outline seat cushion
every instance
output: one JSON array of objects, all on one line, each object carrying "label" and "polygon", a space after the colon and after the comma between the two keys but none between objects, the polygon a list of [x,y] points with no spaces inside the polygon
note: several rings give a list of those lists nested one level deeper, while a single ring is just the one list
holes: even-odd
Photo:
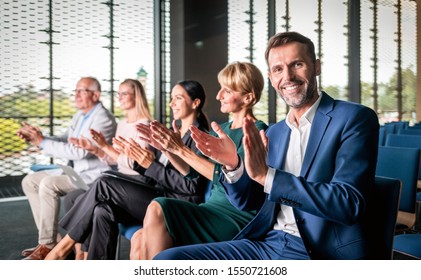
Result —
[{"label": "seat cushion", "polygon": [[394,238],[394,242],[393,249],[398,252],[404,254],[412,256],[416,258],[421,259],[421,234],[399,234],[401,235],[396,235]]},{"label": "seat cushion", "polygon": [[135,232],[143,227],[141,226],[143,225],[128,225],[118,224],[119,228],[119,230],[120,234],[124,236],[126,239],[130,240]]}]

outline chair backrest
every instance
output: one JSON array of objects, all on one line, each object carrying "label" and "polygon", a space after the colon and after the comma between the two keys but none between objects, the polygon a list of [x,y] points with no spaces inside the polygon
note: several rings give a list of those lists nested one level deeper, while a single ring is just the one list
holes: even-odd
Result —
[{"label": "chair backrest", "polygon": [[372,252],[371,259],[392,259],[393,240],[395,232],[395,226],[397,219],[398,208],[401,188],[401,183],[398,179],[376,176],[375,181],[375,185],[373,189],[367,206],[366,223],[369,236],[369,240],[370,252]]},{"label": "chair backrest", "polygon": [[388,126],[393,127],[393,133],[397,133],[398,131],[398,130],[406,128],[409,126],[409,121],[394,121],[386,123],[385,122],[384,126]]},{"label": "chair backrest", "polygon": [[392,123],[386,123],[382,126],[385,127],[387,134],[394,134],[395,132],[395,125]]},{"label": "chair backrest", "polygon": [[397,135],[410,135],[421,136],[421,129],[414,129],[404,128],[399,130],[398,131]]},{"label": "chair backrest", "polygon": [[382,126],[380,126],[379,129],[379,146],[383,146],[385,143],[387,132],[387,131],[386,127]]},{"label": "chair backrest", "polygon": [[417,123],[411,126],[406,127],[409,129],[421,129],[421,123]]},{"label": "chair backrest", "polygon": [[398,223],[406,226],[402,228],[409,228],[413,226],[415,222],[416,204],[416,195],[420,157],[420,150],[415,148],[411,148],[380,146],[378,152],[378,157],[376,169],[376,176],[381,176],[399,179],[402,183],[402,188],[400,200]]},{"label": "chair backrest", "polygon": [[[392,135],[387,135],[386,138],[385,146],[402,147],[412,148],[416,148],[421,149],[421,135],[412,135],[398,134],[394,134]],[[420,164],[418,172],[418,179],[421,180],[421,164]]]},{"label": "chair backrest", "polygon": [[415,135],[395,134],[387,134],[385,145],[388,146],[407,147],[412,148],[416,148],[421,149],[421,135]]}]

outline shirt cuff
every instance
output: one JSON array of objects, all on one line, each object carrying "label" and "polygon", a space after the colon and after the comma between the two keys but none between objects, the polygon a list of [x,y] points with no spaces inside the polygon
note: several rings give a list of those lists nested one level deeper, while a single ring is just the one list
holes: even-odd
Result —
[{"label": "shirt cuff", "polygon": [[240,163],[239,167],[234,170],[230,171],[226,170],[223,166],[222,168],[222,171],[225,176],[225,181],[228,183],[232,184],[238,181],[241,177],[244,171],[244,165],[242,160],[240,156],[239,158],[239,163]]},{"label": "shirt cuff", "polygon": [[146,171],[146,169],[144,168],[135,161],[134,160],[133,168],[135,171],[142,175],[144,175]]},{"label": "shirt cuff", "polygon": [[275,175],[276,169],[269,167],[268,166],[268,170],[264,186],[264,192],[268,194],[270,193],[273,186],[273,183]]}]

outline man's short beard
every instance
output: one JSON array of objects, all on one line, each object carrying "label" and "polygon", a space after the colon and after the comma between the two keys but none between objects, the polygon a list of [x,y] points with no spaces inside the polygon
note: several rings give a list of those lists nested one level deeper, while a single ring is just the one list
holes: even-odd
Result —
[{"label": "man's short beard", "polygon": [[312,77],[314,78],[309,81],[311,81],[308,85],[307,89],[304,95],[301,95],[301,98],[298,103],[289,104],[285,99],[282,94],[279,93],[279,94],[284,101],[289,107],[297,109],[303,107],[308,104],[312,101],[316,92],[317,85],[316,82],[316,77]]}]

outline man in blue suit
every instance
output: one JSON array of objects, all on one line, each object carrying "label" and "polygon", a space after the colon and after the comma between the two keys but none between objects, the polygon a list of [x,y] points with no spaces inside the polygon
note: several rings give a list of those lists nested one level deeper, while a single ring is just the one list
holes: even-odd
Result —
[{"label": "man in blue suit", "polygon": [[229,146],[229,140],[221,132],[218,138],[201,137],[210,145],[201,151],[224,164],[226,173],[221,177],[231,202],[241,209],[260,209],[258,214],[232,241],[188,246],[169,249],[158,254],[154,259],[366,259],[372,256],[369,245],[367,228],[364,216],[369,193],[374,183],[377,154],[379,123],[374,111],[359,104],[333,99],[324,92],[318,90],[316,77],[320,74],[321,64],[315,55],[314,46],[311,40],[295,32],[278,33],[270,39],[266,52],[266,58],[269,68],[269,76],[272,85],[290,109],[286,119],[271,126],[266,133],[259,134],[247,118],[243,123],[245,159],[243,163],[233,152],[221,154],[211,148],[217,140]]}]

